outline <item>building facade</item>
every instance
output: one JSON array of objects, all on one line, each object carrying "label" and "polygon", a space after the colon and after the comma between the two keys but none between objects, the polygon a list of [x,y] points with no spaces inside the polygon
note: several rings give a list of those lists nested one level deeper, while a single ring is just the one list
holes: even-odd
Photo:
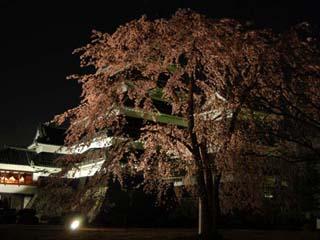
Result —
[{"label": "building facade", "polygon": [[[98,147],[107,147],[110,143],[110,139],[101,139],[88,146],[67,147],[63,146],[65,134],[65,130],[60,128],[53,127],[48,124],[41,124],[37,129],[35,137],[30,145],[26,148],[21,148],[9,146],[4,146],[0,148],[0,208],[12,208],[18,210],[24,208],[31,208],[37,196],[38,182],[40,178],[48,177],[51,174],[59,173],[61,168],[57,167],[56,160],[63,155],[84,153]],[[70,178],[85,178],[93,175],[103,166],[104,158],[94,159],[79,164],[66,173],[63,177]]]}]

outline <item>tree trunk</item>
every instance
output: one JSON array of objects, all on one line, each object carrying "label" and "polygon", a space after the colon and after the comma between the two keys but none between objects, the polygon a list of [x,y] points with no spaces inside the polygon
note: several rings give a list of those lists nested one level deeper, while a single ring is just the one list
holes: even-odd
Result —
[{"label": "tree trunk", "polygon": [[199,220],[201,232],[199,234],[199,239],[206,240],[213,239],[216,234],[217,227],[216,226],[216,220],[217,212],[215,209],[216,204],[214,203],[215,199],[215,193],[213,183],[212,174],[212,170],[208,163],[208,158],[205,144],[199,144],[198,142],[196,133],[194,131],[194,101],[193,97],[194,89],[194,79],[190,76],[189,81],[188,111],[188,130],[191,142],[192,150],[193,157],[197,168],[197,190],[199,197],[199,206],[201,206],[199,214],[201,218]]},{"label": "tree trunk", "polygon": [[217,175],[214,175],[213,187],[213,191],[214,195],[213,194],[214,204],[214,215],[215,223],[217,226],[217,221],[221,213],[220,210],[219,193],[220,185],[221,175],[215,174]]},{"label": "tree trunk", "polygon": [[212,199],[207,198],[207,202],[205,198],[199,198],[199,217],[201,217],[201,219],[199,219],[199,232],[198,230],[199,235],[199,239],[203,240],[212,239],[217,239],[220,237],[217,230],[217,221],[219,214],[220,216],[219,198],[218,193],[220,181],[220,176],[218,176],[213,178],[213,184],[211,184],[212,188],[211,187],[212,195]]},{"label": "tree trunk", "polygon": [[209,237],[211,238],[216,234],[217,230],[217,220],[216,201],[214,188],[214,184],[213,169],[214,167],[213,162],[213,158],[211,163],[210,165],[209,158],[209,157],[207,153],[207,146],[206,142],[204,142],[200,144],[200,146],[201,158],[203,166],[203,170],[205,178],[205,189],[206,189],[208,204],[207,202],[208,207],[207,212],[208,217],[207,221],[209,226],[209,228],[207,229]]},{"label": "tree trunk", "polygon": [[214,239],[218,238],[217,223],[218,216],[220,215],[219,198],[220,175],[216,176],[212,174],[211,168],[204,168],[205,175],[204,173],[205,179],[205,186],[207,198],[199,199],[201,207],[199,214],[202,218],[200,222],[202,226],[199,226],[200,231],[201,239]]}]

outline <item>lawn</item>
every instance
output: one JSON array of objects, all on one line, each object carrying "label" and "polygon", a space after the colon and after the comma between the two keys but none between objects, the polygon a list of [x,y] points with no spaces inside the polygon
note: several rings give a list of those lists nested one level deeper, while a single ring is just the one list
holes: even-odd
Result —
[{"label": "lawn", "polygon": [[[0,239],[3,240],[69,240],[152,240],[189,240],[196,239],[196,231],[192,229],[174,229],[134,228],[130,229],[110,228],[84,228],[74,232],[67,231],[62,226],[53,226],[37,225],[33,226],[21,225],[0,225]],[[276,231],[254,230],[235,230],[222,230],[220,231],[225,240],[283,240],[287,239],[294,240],[320,240],[320,232],[302,231]]]}]

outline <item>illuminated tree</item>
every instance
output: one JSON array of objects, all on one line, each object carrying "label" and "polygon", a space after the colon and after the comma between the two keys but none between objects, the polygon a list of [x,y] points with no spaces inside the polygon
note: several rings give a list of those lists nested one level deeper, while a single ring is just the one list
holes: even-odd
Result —
[{"label": "illuminated tree", "polygon": [[[288,169],[287,163],[279,152],[280,146],[270,142],[271,137],[282,131],[282,123],[286,120],[283,115],[283,98],[288,91],[285,84],[291,79],[295,83],[295,76],[285,76],[284,66],[292,64],[296,56],[292,51],[303,43],[298,40],[284,47],[284,41],[294,38],[289,34],[284,36],[275,34],[268,30],[253,30],[251,27],[230,19],[214,20],[188,10],[180,10],[170,19],[149,20],[144,17],[121,26],[112,34],[94,32],[92,43],[75,51],[81,54],[81,67],[94,67],[94,73],[73,76],[82,86],[82,100],[80,105],[55,118],[56,123],[70,122],[67,143],[71,145],[85,141],[91,141],[99,135],[107,133],[113,136],[113,146],[107,149],[108,157],[102,172],[115,176],[122,182],[125,176],[137,174],[143,175],[145,189],[151,191],[155,189],[162,193],[168,186],[168,179],[178,176],[183,176],[185,185],[196,192],[202,207],[202,235],[207,240],[216,230],[216,220],[219,204],[224,212],[236,208],[258,209],[261,205],[263,197],[261,192],[266,174],[282,175],[282,169]],[[145,119],[137,137],[132,137],[126,130],[128,117]],[[309,66],[311,71],[319,72],[318,68]],[[277,114],[273,107],[282,110],[281,114]],[[143,146],[143,153],[134,150]],[[309,100],[318,105],[317,98]],[[300,72],[306,73],[308,66]],[[300,56],[302,62],[305,56]]]},{"label": "illuminated tree", "polygon": [[320,36],[316,34],[308,23],[302,23],[292,28],[288,31],[280,36],[278,42],[275,47],[278,52],[278,56],[280,79],[275,81],[268,81],[263,85],[264,89],[273,89],[273,95],[268,95],[261,91],[254,95],[252,101],[255,101],[263,111],[267,112],[284,120],[279,132],[267,131],[279,140],[278,144],[289,145],[294,147],[296,151],[288,151],[289,155],[295,154],[297,159],[299,159],[299,154],[310,154],[314,156],[315,160],[319,160],[320,155],[319,146],[320,124],[320,80],[319,76],[320,72],[320,63],[319,58],[320,54],[318,41]]}]

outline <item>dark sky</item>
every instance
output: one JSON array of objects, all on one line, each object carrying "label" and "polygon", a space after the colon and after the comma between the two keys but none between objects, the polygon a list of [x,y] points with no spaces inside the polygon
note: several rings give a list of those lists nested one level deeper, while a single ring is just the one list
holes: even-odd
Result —
[{"label": "dark sky", "polygon": [[102,31],[112,32],[121,24],[145,14],[152,18],[170,16],[178,8],[191,8],[213,18],[230,17],[240,19],[253,20],[257,25],[281,29],[298,22],[306,20],[315,24],[319,25],[319,21],[317,1],[301,1],[297,3],[293,1],[253,0],[240,1],[232,0],[183,0],[160,1],[152,0],[128,1],[120,0],[54,1],[0,0],[0,107],[1,111],[0,126],[0,144],[24,146],[31,142],[38,124],[52,119],[54,115],[60,113],[69,108],[76,106],[79,101],[80,89],[76,82],[66,80],[66,76],[80,71],[78,57],[71,54],[74,49],[88,43],[92,28]]}]

